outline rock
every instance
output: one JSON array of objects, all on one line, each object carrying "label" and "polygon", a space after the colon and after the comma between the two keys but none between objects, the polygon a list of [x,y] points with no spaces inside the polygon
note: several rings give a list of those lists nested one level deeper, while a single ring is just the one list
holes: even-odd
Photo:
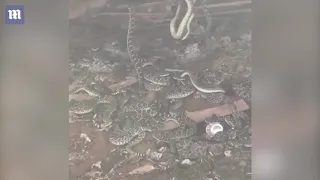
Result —
[{"label": "rock", "polygon": [[129,172],[130,175],[137,174],[143,174],[148,173],[156,169],[155,167],[149,164],[142,166],[133,170]]},{"label": "rock", "polygon": [[185,159],[180,163],[183,165],[192,165],[193,164],[189,159]]}]

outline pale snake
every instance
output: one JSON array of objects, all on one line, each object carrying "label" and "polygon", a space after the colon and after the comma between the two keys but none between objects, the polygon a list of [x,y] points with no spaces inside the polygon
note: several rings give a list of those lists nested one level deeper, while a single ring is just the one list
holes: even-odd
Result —
[{"label": "pale snake", "polygon": [[185,72],[181,74],[181,77],[189,76],[191,82],[196,89],[201,92],[206,93],[225,93],[225,90],[221,89],[223,88],[213,87],[201,87],[195,80],[195,78],[190,72],[186,71]]},{"label": "pale snake", "polygon": [[[178,27],[178,29],[176,29],[176,22],[181,10],[182,1],[180,0],[177,8],[176,13],[173,19],[171,20],[170,25],[170,32],[173,38],[182,40],[186,39],[190,32],[190,24],[193,19],[195,15],[193,11],[194,11],[194,5],[192,1],[193,0],[185,0],[185,1],[187,4],[188,8],[186,13]],[[185,30],[186,29],[187,31],[185,35],[184,36]]]},{"label": "pale snake", "polygon": [[[188,36],[190,32],[190,26],[191,22],[195,16],[194,9],[194,3],[197,1],[191,2],[194,0],[185,0],[185,1],[187,5],[187,12],[186,12],[177,29],[176,28],[176,22],[180,13],[181,10],[182,0],[180,0],[177,8],[175,16],[173,18],[170,23],[170,32],[173,38],[178,39],[185,40]],[[207,29],[206,27],[205,33],[207,33],[210,31],[212,24],[211,18],[206,6],[206,0],[202,0],[201,8],[203,11],[206,17],[207,25]]]}]

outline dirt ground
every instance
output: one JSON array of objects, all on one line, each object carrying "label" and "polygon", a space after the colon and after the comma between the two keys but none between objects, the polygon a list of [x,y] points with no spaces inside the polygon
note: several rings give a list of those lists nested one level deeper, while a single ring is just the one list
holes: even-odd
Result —
[{"label": "dirt ground", "polygon": [[[121,152],[121,148],[114,146],[108,141],[108,131],[97,131],[92,125],[92,121],[90,116],[83,116],[77,122],[75,117],[70,117],[70,131],[69,155],[70,179],[74,180],[91,179],[126,179],[130,180],[157,179],[161,180],[174,178],[181,179],[188,179],[186,178],[177,177],[177,171],[173,170],[166,171],[157,169],[141,175],[128,175],[132,170],[150,163],[150,161],[145,160],[122,167],[115,172],[116,176],[111,177],[107,175],[116,163],[125,159],[125,155]],[[99,46],[106,41],[112,42],[117,41],[123,44],[123,51],[125,51],[128,17],[127,10],[120,7],[126,0],[119,1],[97,0],[82,1],[84,0],[70,0],[70,62],[75,63],[80,59],[87,55],[88,50]],[[235,68],[237,73],[232,75],[237,79],[250,78],[251,72],[251,14],[244,11],[236,14],[232,13],[213,16],[212,20],[213,26],[210,32],[210,37],[214,37],[212,50],[207,52],[204,56],[188,61],[180,60],[181,66],[194,72],[199,72],[205,69],[213,69],[223,63]],[[184,50],[189,44],[196,44],[200,42],[198,36],[201,40],[201,35],[193,35],[197,38],[190,38],[183,42],[177,42],[170,35],[168,21],[162,21],[173,16],[167,7],[167,3],[152,6],[140,5],[147,2],[152,3],[152,0],[140,1],[136,1],[137,11],[142,14],[137,16],[137,29],[135,35],[135,43],[139,48],[141,54],[148,57],[155,56],[160,56],[165,59],[170,59],[174,60],[172,55],[164,54],[164,49]],[[246,154],[246,160],[236,165],[234,159],[227,155],[229,151],[225,148],[224,155],[219,156],[219,161],[224,165],[215,164],[206,177],[189,177],[192,179],[250,179],[251,159],[251,150],[248,148],[250,152],[231,152],[237,154]],[[184,102],[187,111],[197,111],[214,107],[203,101],[187,98]],[[135,150],[139,152],[143,152],[148,149],[156,151],[159,147],[154,141],[151,136],[147,136],[143,142],[137,146]],[[196,19],[199,24],[192,25],[194,31],[200,25],[205,26],[204,18],[198,17]],[[243,99],[242,97],[236,96],[230,96],[229,101]],[[125,79],[124,71],[119,70],[119,79]],[[143,13],[162,13],[160,16],[143,15]],[[231,80],[226,82],[226,86],[230,86],[237,81]],[[208,1],[208,5],[219,4],[219,1]],[[224,9],[216,10],[220,12],[229,11]],[[159,39],[161,39],[161,47],[154,44],[159,44]],[[241,166],[242,172],[236,167]],[[113,13],[115,14],[103,15],[107,13]],[[229,167],[225,164],[233,164]],[[250,115],[250,111],[245,112]],[[201,137],[203,133],[200,132]],[[228,167],[223,169],[224,166]]]}]

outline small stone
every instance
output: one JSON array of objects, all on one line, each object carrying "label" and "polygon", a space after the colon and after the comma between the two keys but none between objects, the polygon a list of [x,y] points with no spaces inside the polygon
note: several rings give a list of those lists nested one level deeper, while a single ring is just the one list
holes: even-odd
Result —
[{"label": "small stone", "polygon": [[231,150],[226,150],[225,152],[224,150],[224,155],[227,157],[231,157]]},{"label": "small stone", "polygon": [[192,163],[189,159],[185,159],[180,163],[183,165],[192,165]]}]

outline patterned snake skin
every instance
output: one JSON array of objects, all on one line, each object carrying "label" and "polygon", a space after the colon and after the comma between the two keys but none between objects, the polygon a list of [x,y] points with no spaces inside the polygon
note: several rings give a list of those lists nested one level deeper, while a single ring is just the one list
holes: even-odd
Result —
[{"label": "patterned snake skin", "polygon": [[171,78],[170,73],[166,72],[157,72],[155,68],[150,67],[148,68],[147,68],[143,75],[144,79],[152,83],[163,86],[170,86],[171,84]]},{"label": "patterned snake skin", "polygon": [[87,85],[81,85],[81,86],[77,88],[70,92],[72,94],[76,94],[81,92],[82,91],[86,93],[90,96],[93,97],[97,97],[101,96],[101,93],[92,87]]},{"label": "patterned snake skin", "polygon": [[150,132],[154,130],[158,130],[163,127],[162,124],[162,119],[151,117],[153,116],[146,116],[142,118],[139,119],[131,118],[135,116],[126,115],[121,117],[124,118],[125,124],[122,130],[119,126],[115,126],[112,130],[109,136],[109,139],[111,143],[118,146],[127,144],[126,149],[132,157],[133,156],[139,156],[141,157],[145,155],[144,153],[138,153],[132,150],[132,147],[138,144],[143,140],[146,135],[146,132]]},{"label": "patterned snake skin", "polygon": [[187,72],[182,73],[181,77],[189,76],[190,80],[193,85],[197,90],[202,92],[205,93],[225,93],[225,90],[221,89],[223,88],[215,87],[203,87],[199,85],[196,81],[194,77],[190,72],[186,71]]},{"label": "patterned snake skin", "polygon": [[194,93],[193,96],[195,99],[199,99],[202,98],[206,100],[206,101],[211,103],[216,104],[223,102],[224,98],[225,98],[225,94],[223,93],[205,93],[198,91]]},{"label": "patterned snake skin", "polygon": [[156,91],[154,92],[161,91],[163,88],[164,87],[158,84],[153,83],[148,81],[144,81],[144,87],[149,91]]},{"label": "patterned snake skin", "polygon": [[[75,85],[70,83],[70,94],[84,93],[88,95],[90,100],[70,101],[70,105],[69,112],[76,118],[75,122],[83,116],[85,124],[89,120],[95,131],[108,131],[108,139],[110,143],[116,146],[123,146],[130,155],[129,159],[136,156],[141,157],[151,155],[148,153],[135,151],[134,147],[143,141],[147,133],[150,133],[155,140],[168,143],[174,143],[178,153],[171,153],[173,162],[185,158],[192,158],[196,159],[207,154],[209,150],[213,155],[223,155],[222,150],[226,147],[220,147],[223,142],[224,134],[219,137],[213,139],[219,141],[212,147],[204,143],[194,141],[193,136],[196,134],[198,126],[189,119],[185,113],[186,102],[184,98],[188,97],[201,98],[213,103],[221,103],[226,96],[224,89],[220,88],[223,81],[226,76],[218,72],[206,70],[201,78],[195,77],[191,74],[191,70],[185,69],[162,69],[168,62],[155,63],[148,59],[139,57],[133,46],[133,35],[135,27],[134,7],[128,7],[129,13],[129,22],[127,34],[127,38],[126,51],[118,49],[118,42],[113,42],[107,45],[104,40],[99,46],[100,49],[93,48],[89,49],[86,59],[80,59],[72,65],[71,82],[76,82]],[[176,21],[181,9],[181,4],[179,4],[175,18],[170,23],[171,33],[176,39],[184,40],[188,35],[190,31],[189,26],[194,16],[193,7],[193,0],[180,0],[187,2],[188,9],[182,21],[175,30],[171,25],[175,25]],[[251,101],[251,96],[249,88],[249,82],[241,82],[232,86],[236,94]],[[149,94],[155,95],[152,100],[152,103],[148,103],[141,100],[141,91],[140,86],[143,86],[143,91],[155,91]],[[231,119],[225,119],[222,121],[237,133],[240,126]],[[176,122],[179,126],[174,129],[168,130],[167,126],[170,121]],[[186,66],[175,61],[173,67],[176,68],[188,68],[187,64]],[[135,79],[132,84],[125,84],[129,78]],[[159,154],[163,155],[165,151],[158,150]],[[82,95],[69,97],[76,99]],[[139,89],[136,81],[137,78],[139,82]],[[145,100],[149,102],[149,97],[148,95]],[[190,159],[191,163],[195,160]],[[130,63],[128,60],[129,55]]]},{"label": "patterned snake skin", "polygon": [[70,113],[80,115],[82,115],[90,113],[93,111],[96,103],[89,102],[85,101],[72,101],[71,103],[70,101],[69,112]]},{"label": "patterned snake skin", "polygon": [[[146,129],[143,128],[134,124],[132,125],[126,125],[131,127],[122,128],[122,129],[117,126],[113,127],[109,135],[109,141],[113,144],[119,146],[127,144],[126,147],[126,149],[131,156],[144,156],[144,154],[138,153],[132,150],[132,147],[140,143],[144,138],[146,134]],[[127,119],[126,121],[132,121],[131,119]]]},{"label": "patterned snake skin", "polygon": [[194,125],[188,125],[187,122],[187,117],[184,113],[180,112],[171,112],[171,113],[163,115],[162,119],[163,122],[170,121],[178,122],[179,126],[178,128],[166,131],[155,131],[153,134],[154,139],[155,139],[162,142],[169,142],[173,140],[177,140],[189,137],[195,134],[196,132],[196,126]]},{"label": "patterned snake skin", "polygon": [[195,89],[191,84],[187,83],[183,83],[178,81],[176,85],[172,90],[173,91],[168,92],[166,95],[166,99],[178,99],[187,97],[192,94],[195,90]]},{"label": "patterned snake skin", "polygon": [[155,139],[162,142],[169,142],[173,140],[178,140],[189,137],[195,134],[196,132],[196,126],[189,126],[191,127],[178,128],[173,130],[163,131],[157,131],[154,133],[153,134],[154,139]]},{"label": "patterned snake skin", "polygon": [[157,104],[150,104],[146,102],[139,102],[135,103],[129,104],[125,106],[124,105],[123,112],[127,113],[130,112],[134,112],[139,114],[144,113],[149,115],[152,116],[152,117],[157,115],[158,111],[158,109]]},{"label": "patterned snake skin", "polygon": [[141,70],[145,67],[153,64],[152,60],[148,60],[144,58],[139,57],[139,55],[135,52],[133,44],[133,32],[135,24],[134,11],[135,11],[133,8],[128,6],[129,14],[129,20],[127,36],[127,49],[129,57],[134,67],[137,74],[139,85],[139,87],[142,87],[142,77],[143,71]]}]

